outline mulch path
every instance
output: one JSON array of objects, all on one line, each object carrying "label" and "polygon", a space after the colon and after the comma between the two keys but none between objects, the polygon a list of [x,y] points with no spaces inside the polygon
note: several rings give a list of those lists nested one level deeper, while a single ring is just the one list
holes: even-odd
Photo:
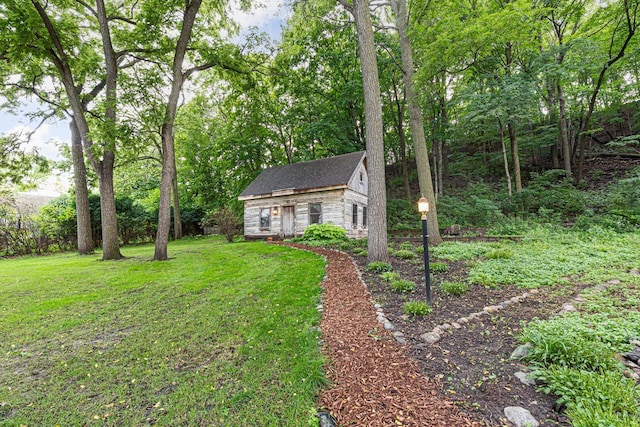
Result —
[{"label": "mulch path", "polygon": [[367,290],[351,258],[346,254],[331,250],[292,245],[296,247],[313,251],[324,256],[328,260],[323,297],[323,316],[320,324],[326,352],[331,362],[327,369],[331,386],[322,392],[319,398],[320,405],[334,417],[339,426],[352,425],[362,427],[411,426],[480,426],[459,410],[452,401],[442,396],[442,387],[440,383],[424,376],[418,362],[407,356],[405,349],[377,322],[371,295]]}]

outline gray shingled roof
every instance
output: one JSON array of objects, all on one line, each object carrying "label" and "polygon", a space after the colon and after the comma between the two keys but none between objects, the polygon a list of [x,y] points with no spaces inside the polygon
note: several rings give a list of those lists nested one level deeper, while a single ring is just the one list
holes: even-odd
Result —
[{"label": "gray shingled roof", "polygon": [[254,196],[269,195],[274,192],[288,190],[292,190],[297,193],[302,191],[327,187],[347,185],[356,168],[365,155],[364,151],[322,159],[273,167],[263,170],[240,195],[239,198]]}]

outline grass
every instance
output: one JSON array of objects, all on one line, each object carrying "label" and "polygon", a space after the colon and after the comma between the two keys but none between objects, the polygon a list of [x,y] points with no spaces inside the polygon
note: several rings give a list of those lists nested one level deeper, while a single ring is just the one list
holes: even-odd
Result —
[{"label": "grass", "polygon": [[173,259],[167,262],[151,262],[153,247],[122,248],[127,260],[101,263],[96,256],[59,255],[46,257],[0,260],[0,422],[4,426],[37,425],[167,425],[300,426],[313,419],[317,388],[325,381],[316,325],[320,316],[315,309],[320,293],[319,284],[324,274],[324,261],[310,253],[259,243],[224,244],[219,238],[174,242],[170,248]]}]

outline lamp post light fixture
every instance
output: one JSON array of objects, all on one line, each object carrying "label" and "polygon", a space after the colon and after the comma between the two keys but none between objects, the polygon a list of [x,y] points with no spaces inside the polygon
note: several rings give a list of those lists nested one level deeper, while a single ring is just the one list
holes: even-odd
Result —
[{"label": "lamp post light fixture", "polygon": [[430,271],[429,263],[428,242],[427,214],[429,210],[429,204],[426,198],[423,195],[418,202],[418,210],[422,215],[421,219],[422,221],[423,253],[425,272],[425,279],[426,293],[427,303],[431,306],[431,294]]}]

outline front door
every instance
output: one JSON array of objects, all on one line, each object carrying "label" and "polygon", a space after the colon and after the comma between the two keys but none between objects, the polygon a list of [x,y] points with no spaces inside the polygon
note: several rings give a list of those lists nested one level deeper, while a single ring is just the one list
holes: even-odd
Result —
[{"label": "front door", "polygon": [[284,206],[282,209],[282,230],[285,238],[295,237],[295,210],[294,206]]}]

